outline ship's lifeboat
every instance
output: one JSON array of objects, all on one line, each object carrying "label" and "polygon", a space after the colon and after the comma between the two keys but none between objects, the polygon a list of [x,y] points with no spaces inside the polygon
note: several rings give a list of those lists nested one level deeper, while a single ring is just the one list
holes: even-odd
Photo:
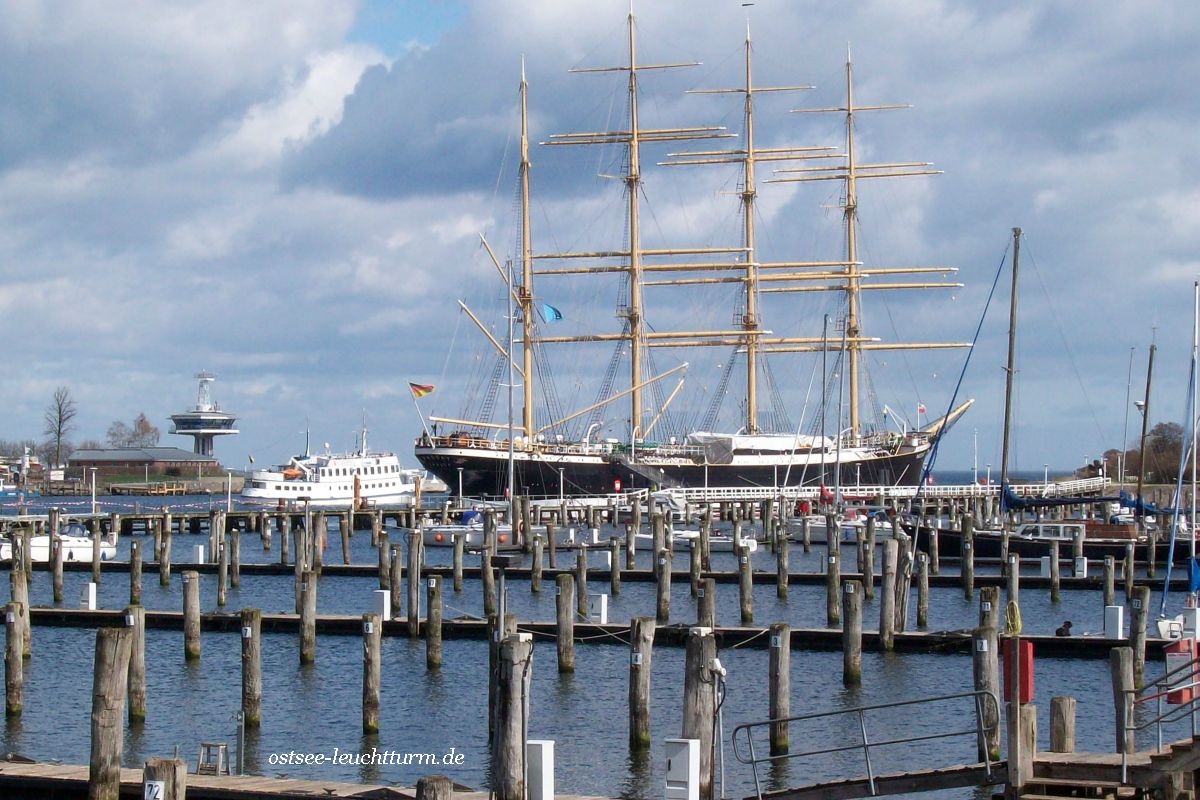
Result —
[{"label": "ship's lifeboat", "polygon": [[294,468],[285,468],[281,474],[285,480],[294,480],[300,478],[302,474],[301,470]]}]

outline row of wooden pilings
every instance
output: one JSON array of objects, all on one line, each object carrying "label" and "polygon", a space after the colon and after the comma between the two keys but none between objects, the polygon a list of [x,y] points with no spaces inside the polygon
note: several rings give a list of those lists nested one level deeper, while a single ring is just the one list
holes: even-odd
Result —
[{"label": "row of wooden pilings", "polygon": [[[502,630],[489,636],[490,718],[502,745],[493,751],[502,761],[492,770],[498,782],[523,780],[524,750],[516,745],[523,729],[513,726],[513,712],[525,706],[513,698],[527,698],[530,638],[517,632],[515,616],[507,615]],[[635,618],[630,627],[629,738],[634,747],[649,745],[650,671],[655,625],[670,620],[671,552],[662,516],[651,515],[658,581],[655,617]],[[688,691],[683,736],[702,739],[701,753],[710,753],[704,737],[711,743],[711,704],[706,706],[703,692],[712,686],[711,666],[715,651],[715,580],[700,577],[705,547],[692,549],[692,586],[698,609],[697,624],[688,640],[687,679],[701,684]],[[402,573],[408,572],[408,633],[427,637],[427,667],[435,670],[441,663],[441,581],[427,584],[426,619],[422,626],[418,606],[423,558],[420,534],[414,531],[408,535],[408,570],[403,569],[400,546],[388,544],[386,534],[378,533],[381,588],[389,589],[390,611],[400,615]],[[874,591],[873,568],[869,566],[875,547],[859,548],[860,571],[871,580],[841,582],[837,544],[827,546],[827,622],[843,629],[843,680],[848,686],[861,682],[862,597]],[[928,561],[903,534],[884,543],[878,646],[890,650],[895,629],[906,627],[909,586],[914,559],[918,570],[918,616],[928,605]],[[29,655],[28,596],[28,554],[17,540],[11,573],[12,599],[6,618],[6,709],[10,715],[21,711],[21,661]],[[325,525],[296,529],[296,606],[301,618],[300,661],[307,664],[316,657],[316,593]],[[145,718],[144,611],[140,607],[140,547],[131,552],[131,605],[126,614],[129,657],[113,656],[122,669],[131,724]],[[587,553],[577,554],[576,573],[557,575],[558,669],[574,670],[574,619],[587,613]],[[260,611],[245,608],[242,613],[243,713],[250,728],[261,721]],[[365,614],[363,618],[363,730],[379,730],[381,614]],[[771,627],[770,706],[772,719],[788,717],[790,628],[779,623]],[[184,572],[185,659],[200,658],[199,579],[195,572]],[[482,554],[485,611],[493,632],[498,626],[495,578],[490,559],[496,550],[495,518],[485,516],[486,546]],[[1133,681],[1139,682],[1144,666],[1147,588],[1140,587],[1135,598],[1131,660]],[[999,595],[995,586],[980,589],[981,638],[998,629]],[[744,548],[738,558],[741,619],[751,621],[749,557]],[[540,592],[542,548],[548,546],[554,560],[553,532],[547,545],[535,539],[531,590]],[[620,592],[620,540],[611,541],[610,591]],[[771,730],[772,753],[788,752],[787,724],[780,723]],[[1008,599],[1019,603],[1019,561],[1012,561],[1008,573]],[[999,685],[986,663],[975,668],[980,689]],[[169,580],[170,561],[161,562],[163,549],[169,554],[170,528],[160,539],[160,575]],[[787,539],[769,534],[786,575]],[[461,588],[462,539],[455,542],[455,589]],[[228,575],[219,569],[218,597],[237,574],[236,568]],[[218,553],[226,552],[222,521],[217,519]],[[626,537],[627,564],[632,562],[635,536]],[[1112,593],[1111,580],[1105,579],[1106,601]],[[237,553],[235,534],[227,550]],[[287,530],[283,531],[281,549],[287,547]],[[995,646],[975,651],[996,653]],[[786,595],[786,577],[778,589]],[[711,780],[711,763],[704,774]]]}]

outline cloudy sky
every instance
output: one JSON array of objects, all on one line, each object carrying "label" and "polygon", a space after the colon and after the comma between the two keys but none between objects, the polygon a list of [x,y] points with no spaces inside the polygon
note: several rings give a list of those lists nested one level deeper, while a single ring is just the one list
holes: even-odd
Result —
[{"label": "cloudy sky", "polygon": [[[456,417],[475,399],[468,384],[492,363],[480,336],[458,312],[457,299],[502,325],[502,284],[478,242],[483,232],[502,259],[513,253],[517,86],[524,57],[532,137],[624,126],[624,76],[568,74],[568,69],[622,63],[628,5],[624,0],[172,2],[129,0],[119,6],[68,0],[11,0],[0,18],[0,309],[7,329],[0,438],[38,437],[55,386],[69,386],[79,408],[74,439],[102,438],[109,424],[144,412],[166,430],[169,414],[195,403],[194,372],[213,371],[217,401],[240,416],[241,435],[218,442],[218,456],[231,466],[281,459],[301,448],[306,424],[317,442],[348,450],[365,412],[375,446],[410,455],[419,427],[406,382],[437,384],[422,409]],[[763,96],[755,114],[758,145],[842,145],[839,118],[788,112],[843,102],[847,51],[853,58],[858,103],[908,103],[912,110],[862,114],[855,124],[864,161],[934,161],[938,177],[866,182],[860,189],[863,261],[876,266],[955,265],[964,287],[925,294],[875,292],[867,300],[863,331],[893,341],[970,341],[1016,224],[1023,228],[1016,467],[1068,468],[1122,442],[1131,351],[1134,395],[1140,395],[1150,340],[1159,342],[1152,421],[1181,419],[1191,340],[1192,283],[1200,273],[1200,97],[1200,13],[1192,4],[869,2],[643,0],[635,9],[641,62],[703,62],[689,69],[642,75],[642,123],[649,126],[719,125],[741,133],[741,101],[731,95],[684,95],[684,89],[739,86],[747,25],[753,37],[756,85],[816,85],[804,94]],[[623,237],[619,151],[534,147],[533,233],[536,251],[617,248]],[[645,246],[720,246],[737,242],[737,175],[730,169],[657,169],[669,147],[645,151]],[[760,261],[841,257],[839,194],[835,184],[761,184],[758,214]],[[978,401],[944,446],[940,465],[970,468],[977,438],[980,465],[999,462],[1008,277],[1003,275],[959,394]],[[911,419],[917,403],[944,410],[963,370],[962,350],[927,355],[882,354],[871,360],[876,401]],[[647,289],[648,317],[659,330],[729,327],[738,299],[730,291]],[[619,285],[545,280],[536,292],[564,312],[553,334],[612,332]],[[658,368],[692,362],[677,411],[702,419],[729,354],[658,351]],[[565,411],[591,403],[611,350],[594,347],[582,358],[555,351],[557,391]],[[836,313],[836,299],[774,295],[764,309],[766,327],[782,335],[819,335],[823,313]],[[793,423],[813,419],[813,357],[774,359],[772,370]],[[721,419],[732,420],[741,396],[731,387]],[[614,408],[609,429],[624,429]]]}]

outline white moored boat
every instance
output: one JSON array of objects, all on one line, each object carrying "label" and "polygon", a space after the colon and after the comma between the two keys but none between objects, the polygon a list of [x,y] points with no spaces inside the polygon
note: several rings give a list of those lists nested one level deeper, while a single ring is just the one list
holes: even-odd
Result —
[{"label": "white moored boat", "polygon": [[[63,553],[63,561],[91,561],[93,552],[93,539],[84,526],[78,523],[72,523],[63,527],[58,537]],[[51,558],[50,535],[43,534],[30,537],[30,557],[33,562],[49,562]],[[111,532],[100,537],[100,556],[103,562],[115,558],[117,545],[117,533]],[[0,562],[7,562],[12,560],[12,542],[8,539],[0,540]]]},{"label": "white moored boat", "polygon": [[372,453],[368,451],[365,427],[362,433],[360,450],[349,454],[317,454],[294,457],[286,464],[263,470],[250,471],[240,496],[244,502],[271,506],[307,500],[312,506],[341,506],[406,502],[413,498],[424,475],[422,469],[402,468],[397,456],[391,453]]}]

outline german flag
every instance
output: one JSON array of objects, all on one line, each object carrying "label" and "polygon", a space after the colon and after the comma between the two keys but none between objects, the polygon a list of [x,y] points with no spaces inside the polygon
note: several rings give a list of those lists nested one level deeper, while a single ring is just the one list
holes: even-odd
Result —
[{"label": "german flag", "polygon": [[414,398],[421,398],[432,393],[435,389],[435,385],[424,385],[410,382],[409,385]]}]

